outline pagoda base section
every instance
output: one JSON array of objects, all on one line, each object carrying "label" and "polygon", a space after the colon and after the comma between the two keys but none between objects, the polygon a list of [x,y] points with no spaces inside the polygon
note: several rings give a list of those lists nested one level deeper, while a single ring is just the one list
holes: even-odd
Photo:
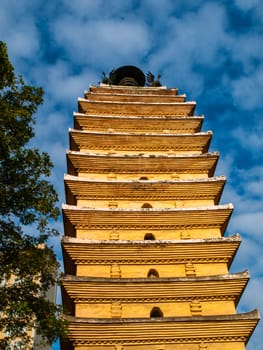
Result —
[{"label": "pagoda base section", "polygon": [[251,335],[259,319],[258,311],[254,311],[237,315],[217,316],[203,316],[166,318],[162,318],[104,319],[93,319],[68,317],[71,344],[63,344],[62,350],[120,350],[133,349],[186,350],[244,350],[245,346]]}]

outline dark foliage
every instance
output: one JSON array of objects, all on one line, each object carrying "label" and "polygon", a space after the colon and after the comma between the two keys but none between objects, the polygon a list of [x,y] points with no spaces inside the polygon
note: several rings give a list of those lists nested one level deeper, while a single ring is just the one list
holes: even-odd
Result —
[{"label": "dark foliage", "polygon": [[66,326],[60,315],[61,309],[45,297],[49,288],[57,282],[58,264],[53,250],[46,245],[47,239],[59,233],[55,230],[48,227],[50,220],[57,220],[59,213],[57,206],[57,193],[47,179],[52,168],[52,164],[47,153],[41,153],[38,149],[29,147],[28,143],[34,136],[34,126],[35,120],[33,116],[39,106],[43,101],[43,89],[26,85],[21,77],[17,77],[8,57],[6,45],[0,41],[0,194],[0,320],[0,331],[4,332],[5,336],[0,342],[0,349],[26,349],[31,340],[30,332],[34,329],[41,335],[46,342],[50,343],[65,334]]}]

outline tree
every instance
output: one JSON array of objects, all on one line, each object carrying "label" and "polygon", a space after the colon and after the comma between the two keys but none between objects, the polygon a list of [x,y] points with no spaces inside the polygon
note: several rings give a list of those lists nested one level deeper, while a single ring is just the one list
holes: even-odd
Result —
[{"label": "tree", "polygon": [[57,219],[59,214],[57,203],[58,196],[51,183],[47,180],[53,166],[47,153],[42,153],[36,148],[29,148],[29,142],[34,136],[34,128],[35,120],[33,116],[39,106],[43,101],[43,89],[26,85],[21,76],[16,76],[12,65],[9,60],[5,43],[0,42],[0,185],[0,332],[4,332],[4,338],[0,340],[0,349],[23,349],[30,348],[30,331],[35,330],[46,342],[50,343],[66,333],[66,325],[64,320],[60,317],[61,311],[60,307],[47,300],[46,295],[49,288],[56,283],[58,271],[58,264],[53,250],[47,246],[47,239],[59,233],[50,227],[50,221]]}]

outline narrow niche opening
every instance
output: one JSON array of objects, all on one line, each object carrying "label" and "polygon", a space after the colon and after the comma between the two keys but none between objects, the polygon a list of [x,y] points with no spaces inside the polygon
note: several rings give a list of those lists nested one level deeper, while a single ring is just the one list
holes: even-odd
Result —
[{"label": "narrow niche opening", "polygon": [[153,318],[159,318],[163,317],[163,313],[159,307],[155,307],[151,310],[150,317]]},{"label": "narrow niche opening", "polygon": [[149,209],[152,208],[152,205],[148,203],[144,203],[141,208],[145,209]]},{"label": "narrow niche opening", "polygon": [[159,278],[159,274],[157,270],[153,269],[150,269],[147,275],[148,278]]},{"label": "narrow niche opening", "polygon": [[151,233],[146,233],[144,237],[144,240],[155,240],[155,236]]},{"label": "narrow niche opening", "polygon": [[139,180],[141,180],[145,181],[149,180],[148,177],[144,176],[140,177]]}]

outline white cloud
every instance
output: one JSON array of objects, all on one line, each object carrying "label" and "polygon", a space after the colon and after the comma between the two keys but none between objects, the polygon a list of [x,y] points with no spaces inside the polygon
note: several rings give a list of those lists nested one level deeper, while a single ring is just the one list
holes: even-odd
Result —
[{"label": "white cloud", "polygon": [[242,145],[247,147],[251,149],[261,150],[263,146],[262,131],[263,133],[263,125],[259,125],[262,123],[257,123],[256,127],[252,128],[253,129],[248,129],[244,127],[240,126],[232,131],[231,132],[232,137],[242,144]]},{"label": "white cloud", "polygon": [[[255,240],[259,242],[263,243],[262,227],[263,209],[262,211],[243,213],[241,214],[237,213],[232,217],[231,222],[231,228],[236,232],[241,232],[245,233]],[[258,248],[260,251],[262,248],[260,245]]]},{"label": "white cloud", "polygon": [[263,198],[263,179],[258,179],[260,180],[251,181],[246,185],[246,189],[249,194],[253,196],[254,195],[258,196],[259,197]]},{"label": "white cloud", "polygon": [[120,64],[130,64],[127,62],[134,62],[145,56],[149,47],[150,39],[146,26],[142,22],[136,21],[113,20],[107,19],[94,21],[90,20],[74,23],[73,28],[71,23],[75,22],[74,18],[70,16],[65,16],[59,18],[53,25],[52,29],[55,39],[59,45],[63,47],[67,54],[73,62],[91,64],[100,67],[116,67]]},{"label": "white cloud", "polygon": [[137,12],[142,15],[143,13],[146,21],[150,22],[153,27],[157,30],[158,28],[161,32],[162,28],[161,25],[165,25],[169,17],[171,16],[175,9],[173,0],[161,0],[163,1],[155,0],[145,0],[140,2],[140,7],[138,11]]},{"label": "white cloud", "polygon": [[94,20],[104,18],[109,18],[113,17],[115,18],[126,16],[130,14],[130,11],[133,6],[134,2],[133,0],[126,0],[125,2],[121,0],[95,0],[97,1],[91,0],[78,0],[71,2],[64,0],[64,5],[66,9],[80,20],[87,18]]},{"label": "white cloud", "polygon": [[[252,275],[248,285],[241,299],[240,304],[242,307],[240,305],[239,309],[241,312],[246,311],[250,311],[256,308],[259,310],[263,310],[263,292],[262,294],[263,286],[263,277],[256,277]],[[261,340],[263,332],[263,324],[261,320],[258,325],[251,338],[246,348],[248,350],[262,350],[262,344]],[[256,252],[254,258],[257,259]]]},{"label": "white cloud", "polygon": [[[263,80],[263,66],[251,73],[250,75],[243,76],[236,80],[233,80],[231,84],[232,93],[234,100],[235,105],[245,109],[250,110],[257,108],[262,108],[263,106],[262,98]],[[262,40],[260,46],[263,50]]]},{"label": "white cloud", "polygon": [[252,74],[258,70],[258,65],[255,65],[255,61],[261,62],[260,57],[261,59],[262,48],[263,44],[262,43],[262,35],[255,28],[251,26],[251,27],[247,26],[245,32],[241,34],[239,33],[232,33],[231,36],[230,46],[228,48],[229,53],[231,53],[231,59],[237,63],[242,63],[242,68],[245,76]]},{"label": "white cloud", "polygon": [[[176,79],[181,84],[187,83],[188,89],[191,88],[191,91],[196,98],[200,95],[204,88],[204,74],[203,69],[198,72],[195,67],[199,65],[205,67],[206,65],[216,67],[221,64],[218,54],[219,49],[228,45],[228,36],[225,30],[225,14],[224,7],[218,4],[212,3],[207,3],[194,12],[187,12],[183,15],[168,19],[168,29],[166,34],[163,38],[164,43],[162,43],[157,53],[152,55],[150,64],[155,67],[166,71],[166,76],[171,83]],[[216,13],[216,16],[212,16],[211,13]]]},{"label": "white cloud", "polygon": [[244,0],[234,0],[235,4],[243,10],[246,11],[253,9],[261,5],[262,8],[262,4],[261,0],[248,0],[250,1]]},{"label": "white cloud", "polygon": [[218,176],[223,175],[229,178],[233,164],[234,161],[233,154],[230,153],[232,152],[228,152],[224,157],[220,156],[217,166],[216,171],[216,175]]},{"label": "white cloud", "polygon": [[73,2],[65,0],[64,3],[65,8],[70,11],[71,14],[80,17],[93,16],[97,15],[98,17],[105,4],[106,3],[102,0],[95,0],[97,1],[89,0],[76,0]]},{"label": "white cloud", "polygon": [[36,26],[35,19],[32,12],[34,5],[25,5],[22,1],[18,3],[12,0],[8,1],[4,0],[1,4],[0,21],[0,26],[1,40],[8,42],[8,48],[9,54],[13,62],[19,63],[19,60],[29,58],[31,59],[39,55],[40,43],[40,39],[37,27]]}]

